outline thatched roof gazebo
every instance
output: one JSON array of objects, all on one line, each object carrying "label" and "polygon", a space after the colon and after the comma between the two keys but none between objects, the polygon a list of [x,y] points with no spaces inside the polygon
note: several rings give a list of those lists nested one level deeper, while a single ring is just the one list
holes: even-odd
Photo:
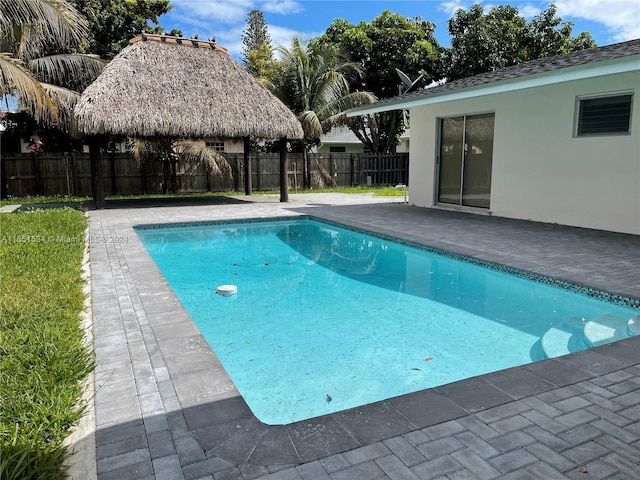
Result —
[{"label": "thatched roof gazebo", "polygon": [[[157,35],[145,35],[135,38],[106,66],[101,74],[83,93],[75,108],[75,114],[79,130],[86,135],[120,135],[134,137],[202,138],[206,137],[245,138],[245,193],[251,194],[249,160],[249,137],[258,140],[281,140],[281,201],[287,201],[286,154],[286,140],[303,138],[303,130],[295,115],[278,99],[229,56],[226,50],[212,42]],[[92,173],[94,180],[94,198],[100,187],[99,150],[96,146],[98,158]],[[104,203],[104,190],[102,186],[102,206]]]}]

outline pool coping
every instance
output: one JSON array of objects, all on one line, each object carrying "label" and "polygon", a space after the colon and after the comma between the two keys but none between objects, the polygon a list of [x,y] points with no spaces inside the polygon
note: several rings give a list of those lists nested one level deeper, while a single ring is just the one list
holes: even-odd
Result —
[{"label": "pool coping", "polygon": [[[131,478],[153,478],[153,469],[170,458],[174,469],[178,464],[183,478],[197,478],[196,473],[240,471],[242,478],[255,478],[367,446],[473,415],[516,404],[531,396],[554,391],[635,366],[639,363],[637,338],[633,338],[566,356],[512,368],[284,426],[266,426],[255,418],[189,317],[171,291],[137,238],[129,244],[96,244],[92,250],[92,272],[98,277],[91,282],[94,289],[94,323],[97,367],[96,372],[97,451],[98,477],[110,479],[150,464],[151,471]],[[132,222],[96,224],[92,217],[92,230],[108,231],[115,236],[132,233]],[[128,415],[120,393],[133,380],[137,396],[137,411]],[[127,440],[143,438],[146,449],[127,446]],[[165,438],[164,447],[152,446],[154,437]],[[118,314],[123,322],[121,330],[111,328],[119,324],[113,317]],[[99,299],[105,286],[112,294]]]}]

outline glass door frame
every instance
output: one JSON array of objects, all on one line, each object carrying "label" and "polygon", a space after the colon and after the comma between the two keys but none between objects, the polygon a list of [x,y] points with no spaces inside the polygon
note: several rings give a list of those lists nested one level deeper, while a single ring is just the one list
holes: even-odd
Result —
[{"label": "glass door frame", "polygon": [[[434,182],[434,205],[452,208],[478,210],[486,213],[490,208],[490,200],[488,206],[473,206],[464,204],[464,186],[465,165],[467,161],[467,153],[465,149],[467,137],[467,122],[468,118],[492,115],[493,119],[492,144],[491,153],[491,172],[493,163],[493,144],[495,140],[495,110],[479,112],[471,114],[461,114],[445,116],[440,116],[436,118],[436,156]],[[444,121],[449,119],[462,119],[463,123],[461,144],[460,173],[460,191],[458,203],[440,201],[440,197],[442,165],[442,130]],[[491,188],[489,188],[489,197],[491,193]]]}]

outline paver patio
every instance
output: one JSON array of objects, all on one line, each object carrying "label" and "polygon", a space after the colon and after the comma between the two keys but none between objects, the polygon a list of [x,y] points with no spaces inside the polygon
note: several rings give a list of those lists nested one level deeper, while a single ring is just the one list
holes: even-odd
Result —
[{"label": "paver patio", "polygon": [[291,203],[281,204],[276,197],[260,196],[190,202],[176,206],[164,203],[121,204],[116,208],[90,212],[90,240],[94,343],[96,355],[95,432],[98,479],[368,479],[469,479],[640,478],[640,336],[598,348],[498,372],[285,426],[268,426],[259,422],[252,414],[217,359],[157,269],[131,227],[138,224],[311,215],[593,287],[640,300],[640,237],[627,235],[413,207],[388,198],[339,194],[291,195]]}]

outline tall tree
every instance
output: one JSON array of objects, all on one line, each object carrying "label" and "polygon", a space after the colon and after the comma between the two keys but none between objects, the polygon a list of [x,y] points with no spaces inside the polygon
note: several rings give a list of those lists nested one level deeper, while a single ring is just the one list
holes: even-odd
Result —
[{"label": "tall tree", "polygon": [[79,92],[98,75],[104,64],[97,57],[73,53],[81,43],[87,40],[89,31],[87,21],[69,2],[62,0],[0,0],[0,67],[0,73],[2,77],[2,88],[0,95],[16,95],[20,109],[29,112],[35,120],[43,124],[69,128],[71,123],[73,106],[79,96]]},{"label": "tall tree", "polygon": [[[418,76],[418,72],[424,72],[422,79],[414,88],[424,87],[432,81],[438,79],[440,46],[434,36],[435,25],[418,17],[406,18],[389,11],[384,11],[370,23],[361,22],[357,25],[352,25],[347,20],[335,19],[325,33],[315,41],[319,43],[327,43],[337,45],[347,53],[353,61],[360,65],[363,75],[350,77],[351,90],[368,90],[380,99],[396,96],[402,83],[396,69],[408,74],[414,78]],[[368,149],[374,152],[388,153],[394,150],[399,136],[406,126],[401,112],[388,112],[349,119],[349,127]]]},{"label": "tall tree", "polygon": [[263,14],[260,10],[254,9],[247,14],[247,24],[242,36],[243,45],[242,54],[242,60],[246,70],[254,76],[259,77],[263,73],[264,65],[270,61],[273,62],[273,54],[269,30]]},{"label": "tall tree", "polygon": [[448,26],[451,38],[451,47],[444,55],[444,74],[450,81],[506,67],[530,60],[566,53],[577,50],[597,46],[590,35],[584,32],[575,37],[572,36],[573,25],[556,16],[556,7],[552,4],[529,22],[520,15],[516,7],[504,5],[494,7],[486,14],[482,6],[475,4],[469,10],[459,9],[449,21]]},{"label": "tall tree", "polygon": [[361,73],[360,65],[349,61],[348,57],[334,45],[326,44],[307,45],[298,37],[294,37],[290,47],[279,47],[278,51],[282,57],[282,72],[277,87],[278,95],[298,116],[304,130],[303,149],[303,180],[305,188],[311,188],[310,167],[308,163],[308,154],[311,147],[319,142],[320,137],[335,125],[346,122],[344,111],[355,106],[373,102],[376,98],[368,92],[359,91],[351,92],[349,86],[349,78],[357,78]]},{"label": "tall tree", "polygon": [[170,0],[136,0],[132,1],[112,0],[71,0],[77,10],[83,14],[88,21],[90,34],[84,46],[84,51],[94,53],[105,59],[110,59],[126,46],[130,39],[142,33],[160,33],[164,30],[159,24],[158,18],[171,10]]}]

